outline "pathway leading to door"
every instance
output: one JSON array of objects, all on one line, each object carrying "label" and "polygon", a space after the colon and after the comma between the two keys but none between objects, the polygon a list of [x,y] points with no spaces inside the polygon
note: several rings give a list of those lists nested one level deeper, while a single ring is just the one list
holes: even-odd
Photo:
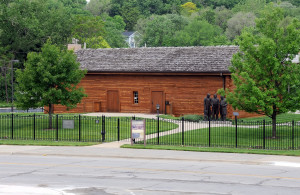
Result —
[{"label": "pathway leading to door", "polygon": [[[167,131],[161,132],[159,134],[160,138],[162,136],[174,134],[182,132],[183,129],[186,133],[186,131],[190,131],[198,129],[205,129],[209,128],[209,124],[208,121],[194,122],[184,121],[184,125],[182,125],[182,121],[180,121],[172,120],[173,123],[178,124],[178,128]],[[93,113],[85,114],[83,115],[90,116],[103,116],[103,115],[107,117],[134,117],[132,116],[143,118],[154,119],[158,116],[154,114],[129,113],[107,113],[101,112],[103,113]],[[91,147],[95,147],[114,148],[119,148],[121,145],[126,144],[130,144],[131,142],[130,138],[122,140],[119,141],[106,143],[94,146],[88,146]],[[227,127],[236,127],[230,123],[232,122],[226,121],[225,122],[219,121],[217,122],[211,121],[211,128],[216,127],[226,126]],[[153,133],[153,134],[146,135],[146,140],[157,138],[158,134],[157,133]],[[165,121],[170,121],[167,119],[160,118],[160,120]]]}]

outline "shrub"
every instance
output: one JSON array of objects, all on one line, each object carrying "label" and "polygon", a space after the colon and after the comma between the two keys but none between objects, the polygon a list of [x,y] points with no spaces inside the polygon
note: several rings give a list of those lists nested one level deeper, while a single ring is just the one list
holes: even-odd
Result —
[{"label": "shrub", "polygon": [[185,115],[183,116],[184,120],[193,122],[197,122],[204,119],[205,118],[201,115]]}]

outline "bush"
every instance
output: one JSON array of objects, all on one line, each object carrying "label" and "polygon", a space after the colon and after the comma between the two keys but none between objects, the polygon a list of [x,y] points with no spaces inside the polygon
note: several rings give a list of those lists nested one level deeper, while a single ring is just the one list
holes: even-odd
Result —
[{"label": "bush", "polygon": [[183,116],[184,120],[193,122],[197,122],[204,119],[205,118],[201,115],[185,115]]}]

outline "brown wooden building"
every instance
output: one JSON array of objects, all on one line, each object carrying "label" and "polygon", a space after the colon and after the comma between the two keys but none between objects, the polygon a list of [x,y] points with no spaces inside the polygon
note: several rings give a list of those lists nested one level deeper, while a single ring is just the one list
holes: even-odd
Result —
[{"label": "brown wooden building", "polygon": [[[218,46],[214,47],[171,47],[149,48],[96,49],[92,49],[80,50],[76,52],[82,69],[87,69],[88,73],[79,85],[83,87],[88,97],[84,98],[77,108],[67,111],[64,106],[55,105],[54,110],[55,113],[72,112],[80,113],[89,112],[115,112],[138,113],[156,113],[156,105],[159,104],[160,108],[159,112],[176,115],[195,114],[203,114],[204,107],[203,101],[207,93],[214,94],[221,88],[230,88],[232,84],[228,67],[230,66],[232,55],[238,51],[238,47],[232,46]],[[230,117],[232,110],[229,106],[228,113]]]}]

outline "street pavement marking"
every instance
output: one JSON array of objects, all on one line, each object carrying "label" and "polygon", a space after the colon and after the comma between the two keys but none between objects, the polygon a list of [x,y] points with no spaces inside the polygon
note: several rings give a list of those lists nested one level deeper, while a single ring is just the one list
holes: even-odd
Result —
[{"label": "street pavement marking", "polygon": [[278,166],[292,167],[296,167],[299,168],[300,167],[300,163],[285,162],[283,161],[276,161],[271,163],[273,164],[271,165]]},{"label": "street pavement marking", "polygon": [[279,179],[296,180],[300,180],[300,178],[298,177],[284,177],[280,176],[264,175],[249,174],[229,173],[214,172],[196,171],[181,170],[163,169],[159,169],[139,168],[122,167],[102,166],[85,166],[79,165],[59,164],[50,164],[30,163],[16,163],[4,162],[0,162],[0,165],[10,165],[27,166],[31,166],[35,167],[38,166],[47,167],[51,166],[52,167],[75,167],[95,169],[106,169],[113,170],[111,169],[118,170],[126,170],[126,171],[130,170],[134,171],[159,172],[175,172],[191,174],[211,175],[215,175],[236,176],[247,177],[266,178]]}]

